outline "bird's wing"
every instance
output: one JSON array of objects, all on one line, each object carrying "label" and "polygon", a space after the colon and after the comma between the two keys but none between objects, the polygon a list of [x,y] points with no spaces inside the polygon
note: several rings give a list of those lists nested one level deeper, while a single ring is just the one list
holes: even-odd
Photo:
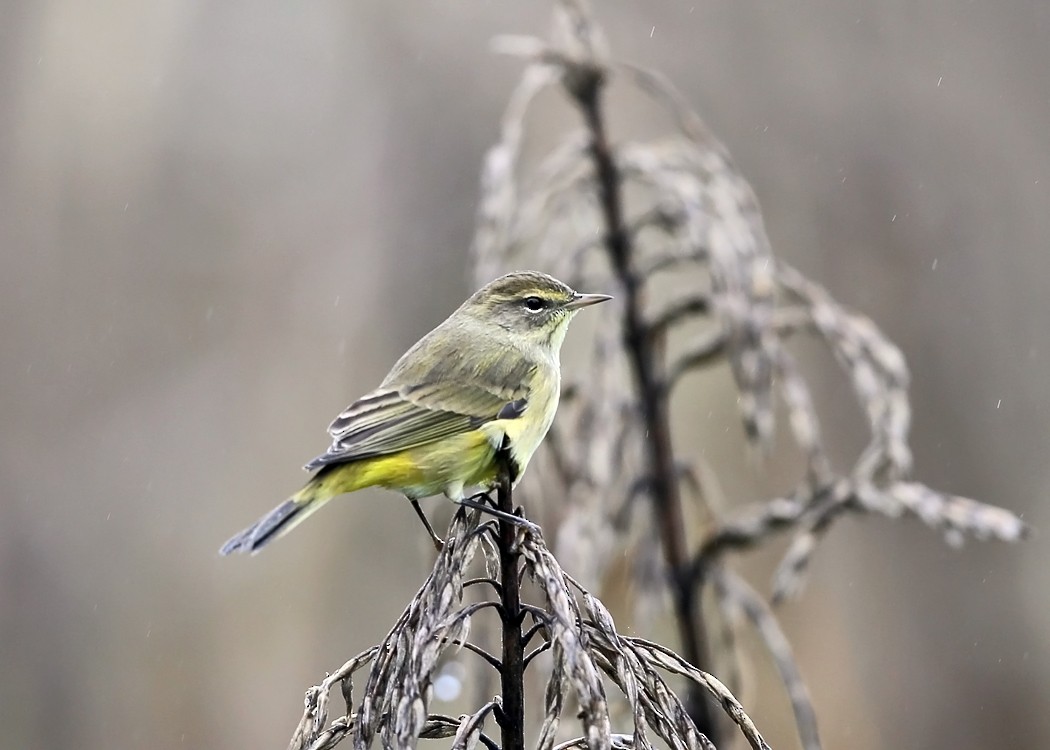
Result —
[{"label": "bird's wing", "polygon": [[355,402],[340,414],[328,428],[334,441],[328,451],[307,464],[306,469],[313,470],[329,464],[393,453],[475,429],[487,422],[498,419],[511,419],[521,416],[527,406],[527,378],[518,379],[512,388],[487,382],[488,378],[475,376],[470,383],[454,379],[444,379],[434,382],[381,388]]}]

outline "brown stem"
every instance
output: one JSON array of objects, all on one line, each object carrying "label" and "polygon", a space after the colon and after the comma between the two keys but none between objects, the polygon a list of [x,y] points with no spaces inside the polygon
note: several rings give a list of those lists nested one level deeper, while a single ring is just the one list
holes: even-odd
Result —
[{"label": "brown stem", "polygon": [[[620,177],[608,140],[602,112],[601,90],[604,84],[602,70],[578,70],[570,89],[581,110],[590,134],[590,152],[595,168],[599,198],[606,228],[605,243],[612,266],[624,292],[623,330],[625,346],[638,387],[647,436],[646,446],[651,479],[650,490],[659,520],[661,539],[672,590],[677,625],[685,658],[698,669],[708,670],[709,658],[706,635],[700,615],[699,598],[701,587],[696,586],[686,540],[684,519],[671,441],[666,399],[657,372],[656,342],[644,322],[640,279],[632,265],[630,234],[624,222]],[[717,727],[702,689],[691,685],[687,698],[687,707],[696,727],[714,743],[718,745]]]},{"label": "brown stem", "polygon": [[[502,631],[502,656],[500,672],[501,680],[502,706],[498,718],[502,733],[502,749],[507,750],[524,750],[524,644],[521,626],[523,621],[518,574],[520,553],[517,546],[518,527],[511,521],[500,517],[498,539],[501,581],[500,586]],[[497,491],[497,509],[510,517],[514,512],[512,493],[511,469],[509,452],[504,448],[499,451],[497,458],[500,473]]]}]

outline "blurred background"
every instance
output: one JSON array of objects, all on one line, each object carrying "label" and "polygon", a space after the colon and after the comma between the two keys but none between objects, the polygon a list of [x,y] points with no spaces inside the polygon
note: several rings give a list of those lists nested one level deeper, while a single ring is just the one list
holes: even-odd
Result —
[{"label": "blurred background", "polygon": [[[373,387],[398,355],[470,293],[468,258],[481,160],[521,65],[488,52],[494,33],[546,33],[548,5],[487,2],[245,2],[5,0],[0,27],[0,327],[3,367],[0,388],[0,746],[5,748],[282,747],[300,718],[303,689],[384,634],[428,569],[426,541],[408,505],[380,492],[347,498],[257,558],[220,559],[217,546],[300,485],[300,465],[328,446],[323,427],[346,403]],[[660,69],[679,85],[735,156],[763,203],[774,251],[874,318],[902,347],[913,369],[915,474],[933,486],[1010,507],[1046,531],[1050,482],[1049,296],[1050,176],[1050,4],[855,0],[602,2],[599,16],[616,54]],[[957,552],[919,524],[856,519],[839,523],[817,556],[809,589],[780,612],[815,699],[827,748],[1049,746],[1050,555],[1041,536],[1018,547],[972,544]],[[734,504],[761,499],[786,487],[744,454],[733,392],[725,374],[695,394],[696,439]],[[856,440],[856,407],[833,366],[817,357],[809,365],[832,442]],[[744,697],[748,709],[776,748],[796,747],[783,694],[762,681]],[[609,116],[624,125],[647,123],[652,113],[614,104]],[[766,591],[772,553],[749,562],[751,580]],[[538,131],[572,124],[566,109],[533,119]]]}]

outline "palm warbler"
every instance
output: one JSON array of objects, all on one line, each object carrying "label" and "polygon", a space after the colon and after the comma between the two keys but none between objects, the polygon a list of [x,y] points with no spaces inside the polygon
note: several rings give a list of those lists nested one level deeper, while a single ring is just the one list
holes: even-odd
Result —
[{"label": "palm warbler", "polygon": [[335,496],[369,487],[385,487],[407,495],[438,547],[440,543],[416,500],[440,493],[461,502],[471,488],[490,489],[497,480],[497,452],[507,440],[515,482],[519,478],[551,425],[558,405],[560,389],[559,351],[571,320],[579,309],[610,299],[607,295],[578,293],[565,284],[539,272],[515,272],[494,280],[469,298],[441,324],[411,347],[397,362],[377,389],[355,402],[337,416],[328,429],[333,441],[329,449],[304,467],[316,472],[303,488],[250,527],[231,538],[219,551],[224,555],[239,551],[252,552],[287,532]]}]

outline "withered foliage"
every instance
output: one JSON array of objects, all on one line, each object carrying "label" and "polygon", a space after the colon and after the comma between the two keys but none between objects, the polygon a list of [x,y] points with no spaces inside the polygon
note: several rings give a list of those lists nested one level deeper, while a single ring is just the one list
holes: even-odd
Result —
[{"label": "withered foliage", "polygon": [[[549,652],[543,719],[535,745],[542,750],[575,747],[600,748],[620,747],[651,748],[655,737],[670,747],[686,749],[715,747],[697,729],[664,675],[680,675],[701,687],[722,707],[754,750],[769,747],[736,699],[718,679],[694,667],[671,650],[647,640],[621,635],[603,604],[567,575],[547,547],[537,526],[512,526],[514,557],[520,561],[518,575],[538,593],[538,604],[525,606],[525,645],[533,649],[525,659],[528,667],[535,655]],[[486,733],[486,720],[493,714],[500,718],[503,702],[497,696],[472,713],[454,717],[431,713],[432,679],[440,656],[467,645],[471,622],[479,613],[506,605],[501,597],[468,602],[463,593],[468,586],[484,585],[501,594],[495,575],[501,559],[495,540],[500,534],[497,521],[482,521],[480,511],[463,508],[456,513],[445,546],[432,572],[381,644],[359,654],[307,692],[305,711],[289,746],[293,750],[325,750],[350,737],[355,748],[368,748],[378,736],[384,747],[413,747],[418,739],[453,738],[452,748],[506,747]],[[628,706],[633,723],[631,734],[613,732],[615,710],[606,691],[611,684]],[[579,721],[579,736],[557,743],[566,705],[572,705]],[[339,686],[346,713],[328,723],[332,693]],[[467,579],[466,570],[480,550],[487,573],[483,578]],[[487,663],[498,665],[499,659],[471,645],[471,650]],[[359,671],[367,674],[359,696],[355,696],[354,677]]]},{"label": "withered foliage", "polygon": [[[551,41],[517,37],[498,40],[498,50],[525,58],[526,68],[503,117],[499,140],[486,157],[473,255],[479,284],[511,268],[539,267],[582,289],[614,292],[616,313],[601,316],[579,380],[563,382],[563,406],[535,466],[528,508],[557,508],[556,552],[582,583],[566,574],[536,526],[489,520],[468,509],[458,510],[434,570],[384,641],[350,661],[306,694],[306,711],[290,747],[326,749],[348,736],[359,749],[379,738],[384,746],[408,747],[419,738],[453,738],[453,747],[507,747],[507,712],[499,696],[459,718],[430,713],[431,682],[440,657],[450,649],[466,649],[507,676],[507,664],[469,639],[471,620],[492,608],[507,622],[506,563],[511,559],[537,602],[522,604],[519,636],[532,650],[518,672],[540,660],[547,671],[543,721],[536,729],[537,748],[650,747],[653,737],[674,748],[706,748],[721,740],[717,718],[705,712],[719,704],[754,749],[767,746],[728,688],[702,669],[712,662],[710,601],[723,621],[749,623],[770,653],[790,697],[804,748],[820,748],[814,711],[797,665],[769,604],[725,564],[726,552],[760,546],[783,531],[792,535],[773,582],[773,603],[798,592],[820,540],[844,514],[916,518],[958,545],[967,538],[1018,541],[1028,532],[1023,520],[1006,510],[932,489],[911,478],[909,373],[902,353],[869,318],[838,303],[826,290],[771,253],[757,199],[725,149],[670,83],[658,73],[615,61],[583,0],[557,2]],[[695,446],[673,445],[670,426],[684,375],[723,364],[732,372],[747,439],[762,452],[772,443],[778,399],[804,461],[801,481],[782,495],[729,513],[713,507],[706,484],[714,474]],[[825,447],[812,392],[787,344],[802,334],[826,345],[848,380],[866,421],[868,443],[847,467],[835,467]],[[679,652],[618,632],[607,609],[591,592],[626,551],[638,589],[669,593],[680,638]],[[603,99],[612,81],[639,91],[674,123],[674,131],[654,140],[612,142]],[[527,115],[538,94],[547,90],[561,91],[580,115],[581,125],[540,159],[524,158]],[[330,693],[341,685],[346,713],[328,724]],[[569,704],[579,717],[579,737],[564,738],[563,713]],[[669,687],[668,674],[684,678],[691,687],[683,700]],[[471,580],[466,572],[480,551],[486,573]],[[504,731],[502,744],[485,731],[490,718]],[[353,677],[367,670],[364,688],[355,698]],[[493,593],[487,598],[464,597],[468,587]]]}]

